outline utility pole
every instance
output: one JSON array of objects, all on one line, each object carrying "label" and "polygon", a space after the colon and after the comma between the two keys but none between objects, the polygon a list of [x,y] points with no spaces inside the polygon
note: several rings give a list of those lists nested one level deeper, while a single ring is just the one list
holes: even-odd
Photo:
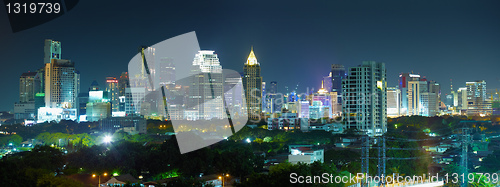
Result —
[{"label": "utility pole", "polygon": [[[382,144],[383,153],[382,158],[382,173],[385,178],[386,176],[386,138],[384,135],[382,138],[382,141],[383,139]],[[385,187],[385,182],[384,180],[383,187]]]},{"label": "utility pole", "polygon": [[368,184],[365,182],[367,181],[366,178],[368,176],[369,172],[369,148],[370,148],[369,143],[370,139],[369,136],[362,136],[362,140],[361,161],[361,173],[365,174],[364,175],[364,177],[362,181],[361,182],[362,187],[368,187]]},{"label": "utility pole", "polygon": [[467,180],[465,179],[468,179],[468,144],[470,135],[469,135],[468,131],[469,129],[464,127],[463,129],[462,127],[462,153],[461,160],[462,172],[464,181],[462,181],[462,185],[460,186],[467,187]]}]

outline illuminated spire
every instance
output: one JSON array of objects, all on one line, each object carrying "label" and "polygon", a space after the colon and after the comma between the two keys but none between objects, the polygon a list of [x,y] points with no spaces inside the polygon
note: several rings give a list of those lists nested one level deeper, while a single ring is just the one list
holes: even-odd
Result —
[{"label": "illuminated spire", "polygon": [[249,55],[246,63],[244,64],[247,65],[260,65],[257,60],[253,51],[253,45],[251,48],[251,51]]},{"label": "illuminated spire", "polygon": [[325,94],[329,92],[325,89],[324,88],[324,81],[322,81],[322,84],[321,89],[318,90],[319,95],[320,94]]}]

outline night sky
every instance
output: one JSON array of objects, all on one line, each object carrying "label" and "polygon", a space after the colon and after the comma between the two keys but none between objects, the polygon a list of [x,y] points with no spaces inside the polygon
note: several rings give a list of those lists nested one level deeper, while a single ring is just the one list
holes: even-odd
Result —
[{"label": "night sky", "polygon": [[457,0],[405,0],[385,1],[331,0],[317,1],[164,1],[160,3],[151,1],[121,1],[117,2],[82,0],[75,8],[58,18],[40,26],[16,33],[12,33],[5,8],[0,8],[0,86],[1,90],[0,111],[11,110],[15,102],[19,100],[19,76],[24,72],[33,71],[43,66],[43,40],[49,38],[62,42],[62,58],[74,61],[81,74],[81,90],[86,91],[93,80],[97,80],[104,87],[105,76],[119,76],[121,72],[127,71],[128,62],[136,54],[139,45],[153,45],[166,39],[195,30],[201,49],[215,50],[219,57],[223,68],[243,71],[243,65],[253,45],[256,56],[261,65],[263,78],[265,82],[278,81],[279,92],[285,92],[285,85],[292,89],[300,82],[298,92],[305,92],[307,87],[316,89],[320,86],[322,77],[328,75],[331,64],[342,64],[347,67],[358,66],[362,61],[369,60],[387,63],[388,86],[396,86],[399,73],[412,71],[442,84],[442,93],[449,93],[451,78],[455,89],[465,86],[465,81],[486,80],[488,88],[500,88],[500,0],[465,1]]}]

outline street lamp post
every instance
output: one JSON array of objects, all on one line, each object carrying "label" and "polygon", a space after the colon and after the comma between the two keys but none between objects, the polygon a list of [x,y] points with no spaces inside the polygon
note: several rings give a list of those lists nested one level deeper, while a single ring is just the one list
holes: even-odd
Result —
[{"label": "street lamp post", "polygon": [[229,177],[229,174],[225,174],[224,176],[224,174],[221,176],[219,176],[219,180],[220,178],[222,182],[222,187],[226,186],[223,184],[225,184],[224,181],[224,177],[227,177],[225,178]]},{"label": "street lamp post", "polygon": [[[100,177],[101,175],[99,175],[93,174],[92,176],[94,179],[97,175],[98,179],[98,187],[100,186],[101,180],[100,182]],[[103,173],[105,174],[101,174],[105,176],[107,176],[107,173]]]}]

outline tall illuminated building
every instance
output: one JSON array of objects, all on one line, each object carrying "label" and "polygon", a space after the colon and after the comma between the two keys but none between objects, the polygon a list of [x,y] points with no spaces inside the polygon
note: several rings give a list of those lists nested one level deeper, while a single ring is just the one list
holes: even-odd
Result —
[{"label": "tall illuminated building", "polygon": [[184,115],[191,120],[203,119],[207,120],[214,119],[222,119],[226,114],[224,109],[223,94],[224,91],[223,86],[223,80],[222,67],[220,64],[218,56],[212,51],[204,50],[198,52],[195,56],[191,69],[191,84],[189,88],[188,107],[185,109],[188,114]]},{"label": "tall illuminated building", "polygon": [[262,97],[262,81],[260,64],[257,59],[252,48],[250,53],[244,66],[243,87],[244,87],[247,106],[248,115],[250,119],[260,120],[260,116],[262,109],[262,102],[260,101]]},{"label": "tall illuminated building", "polygon": [[76,70],[73,62],[69,60],[59,59],[51,59],[50,63],[45,64],[45,107],[54,108],[62,108],[71,109],[76,108],[76,98],[79,92],[79,74]]},{"label": "tall illuminated building", "polygon": [[423,93],[428,93],[427,81],[408,81],[407,83],[408,87],[407,96],[408,105],[407,112],[408,110],[407,115],[422,115],[422,112],[428,108],[424,107],[428,105],[423,105],[421,99]]},{"label": "tall illuminated building", "polygon": [[331,95],[329,91],[324,88],[324,81],[322,81],[322,85],[320,89],[315,93],[313,94],[312,99],[312,104],[309,109],[309,113],[310,118],[316,119],[325,118],[332,118],[332,106]]},{"label": "tall illuminated building", "polygon": [[467,115],[487,115],[491,114],[491,103],[488,103],[486,99],[487,99],[486,94],[486,82],[483,80],[476,80],[478,81],[470,82],[466,82],[467,94]]},{"label": "tall illuminated building", "polygon": [[348,75],[342,82],[343,88],[342,92],[344,101],[343,110],[342,114],[345,120],[344,129],[355,128],[366,133],[368,136],[379,136],[384,134],[387,130],[387,113],[386,70],[385,63],[379,63],[371,61],[365,61],[359,66],[350,68]]},{"label": "tall illuminated building", "polygon": [[401,115],[400,113],[401,101],[401,91],[398,89],[394,87],[388,87],[387,90],[387,113],[388,117],[397,117]]},{"label": "tall illuminated building", "polygon": [[105,90],[108,94],[108,99],[110,100],[112,108],[111,106],[111,108],[112,112],[116,112],[119,111],[119,94],[118,81],[116,77],[106,77],[106,88]]},{"label": "tall illuminated building", "polygon": [[26,72],[28,73],[23,73],[20,77],[20,81],[19,100],[22,104],[23,103],[31,101],[34,101],[34,99],[37,89],[37,85],[35,81],[35,78],[37,74],[37,72]]},{"label": "tall illuminated building", "polygon": [[343,92],[342,85],[343,79],[347,78],[346,77],[346,72],[344,66],[339,64],[332,64],[331,67],[331,84],[332,82],[331,90],[327,90],[333,92],[337,92],[338,98],[337,97],[338,104],[342,104],[342,90]]},{"label": "tall illuminated building", "polygon": [[125,96],[125,89],[131,86],[130,85],[130,84],[128,72],[122,72],[119,79],[118,80],[118,92],[119,96]]},{"label": "tall illuminated building", "polygon": [[51,60],[54,59],[60,59],[62,58],[61,53],[61,44],[59,41],[55,41],[50,39],[46,39],[44,45],[44,63],[51,63]]},{"label": "tall illuminated building", "polygon": [[262,111],[260,112],[265,112],[265,106],[267,105],[266,94],[267,94],[266,91],[266,82],[263,81],[262,83],[261,92],[262,90],[261,94],[262,98],[261,96],[261,103],[262,101],[261,107]]},{"label": "tall illuminated building", "polygon": [[35,98],[37,87],[39,87],[36,80],[37,72],[28,72],[24,73],[20,76],[19,87],[19,103],[16,102],[14,105],[14,119],[19,120],[23,120],[27,119],[32,120],[35,118],[36,111],[35,102]]},{"label": "tall illuminated building", "polygon": [[330,72],[328,76],[323,77],[323,82],[324,90],[325,88],[328,92],[332,92],[332,83],[333,85],[332,81],[333,77],[332,79],[332,72]]},{"label": "tall illuminated building", "polygon": [[468,107],[467,98],[468,98],[467,87],[460,87],[455,94],[457,103],[457,110],[458,110],[460,114],[465,114],[465,111],[466,113]]},{"label": "tall illuminated building", "polygon": [[408,81],[419,81],[420,79],[420,75],[411,73],[400,73],[399,78],[399,86],[398,86],[401,92],[401,101],[400,114],[403,115],[412,115],[410,114],[409,113],[408,94]]}]

